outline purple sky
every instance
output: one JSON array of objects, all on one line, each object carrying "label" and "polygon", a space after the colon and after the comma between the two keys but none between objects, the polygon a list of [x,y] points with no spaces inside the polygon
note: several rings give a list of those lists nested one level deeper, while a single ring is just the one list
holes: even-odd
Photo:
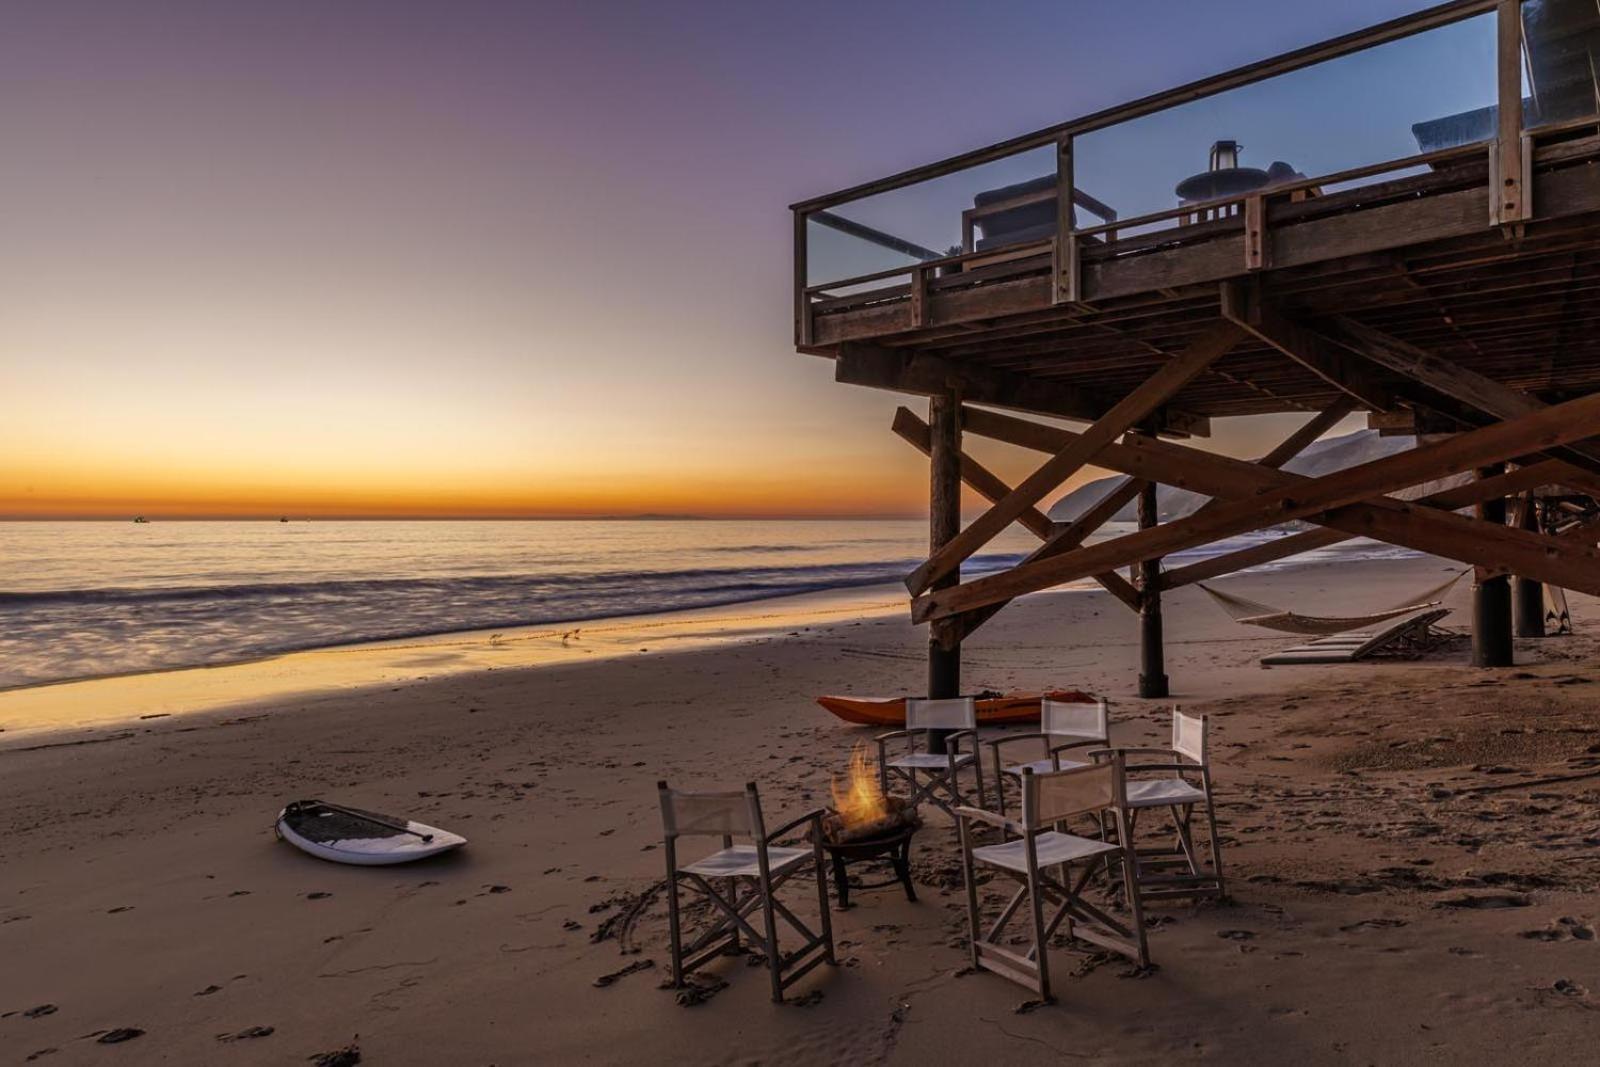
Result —
[{"label": "purple sky", "polygon": [[[915,513],[926,494],[922,462],[887,430],[895,398],[831,384],[830,365],[791,351],[787,203],[932,160],[1427,6],[1370,0],[1321,5],[1236,0],[1198,5],[1176,2],[960,4],[213,2],[57,2],[10,4],[0,39],[0,234],[0,389],[12,410],[0,425],[0,514],[116,513],[147,500],[176,512],[312,510],[816,513]],[[1216,446],[1247,453],[1283,427],[1222,430]]]}]

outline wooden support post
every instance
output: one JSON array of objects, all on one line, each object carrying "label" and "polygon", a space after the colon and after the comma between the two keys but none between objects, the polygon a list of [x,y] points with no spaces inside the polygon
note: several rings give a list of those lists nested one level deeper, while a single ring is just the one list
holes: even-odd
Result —
[{"label": "wooden support post", "polygon": [[[1508,576],[1487,577],[1480,571],[1475,574],[1473,589],[1472,661],[1475,666],[1490,668],[1511,666],[1513,661],[1511,594]],[[1506,517],[1505,497],[1495,497],[1475,505],[1479,521],[1504,525]],[[1481,480],[1503,473],[1503,463],[1478,469],[1477,475]]]},{"label": "wooden support post", "polygon": [[[961,457],[959,397],[949,393],[929,399],[930,453],[930,550],[936,552],[956,536],[960,529]],[[961,642],[959,620],[952,619],[930,627],[926,696],[934,699],[955,697],[960,694]],[[930,742],[930,751],[945,751],[945,732],[934,732]],[[939,589],[959,584],[958,570],[940,579]]]},{"label": "wooden support post", "polygon": [[[1148,699],[1160,699],[1169,696],[1169,680],[1164,668],[1163,623],[1161,605],[1160,558],[1150,558],[1138,564],[1140,600],[1140,657],[1139,696]],[[1138,522],[1141,530],[1154,528],[1158,522],[1157,485],[1144,481],[1138,499]]]},{"label": "wooden support post", "polygon": [[[1543,591],[1543,584],[1535,579],[1517,576],[1514,581],[1515,636],[1526,638],[1545,637],[1544,623],[1545,619]],[[1519,499],[1516,517],[1518,528],[1537,532],[1540,528],[1538,501],[1528,492]]]}]

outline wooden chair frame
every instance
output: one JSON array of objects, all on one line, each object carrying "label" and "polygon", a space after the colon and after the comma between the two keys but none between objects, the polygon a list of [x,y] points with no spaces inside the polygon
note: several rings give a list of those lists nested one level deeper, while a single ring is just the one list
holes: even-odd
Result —
[{"label": "wooden chair frame", "polygon": [[[1131,806],[1128,812],[1126,842],[1131,843],[1138,882],[1145,899],[1188,897],[1211,897],[1227,900],[1221,845],[1216,823],[1209,757],[1209,720],[1207,716],[1185,716],[1191,723],[1197,721],[1202,735],[1200,758],[1173,747],[1119,747],[1090,753],[1098,760],[1121,758],[1126,777],[1159,773],[1173,775],[1200,791],[1201,798],[1165,805]],[[1138,847],[1135,836],[1140,811],[1166,807],[1170,818],[1173,838],[1169,845]],[[1211,864],[1204,863],[1194,838],[1195,808],[1203,806]],[[1156,757],[1156,762],[1132,762],[1130,758]],[[1174,707],[1174,738],[1181,710]]]},{"label": "wooden chair frame", "polygon": [[[991,748],[994,777],[994,789],[999,813],[1003,816],[1007,813],[1005,790],[1006,778],[1020,780],[1021,769],[1008,769],[1002,757],[1002,747],[1021,741],[1038,741],[1052,770],[1062,770],[1060,753],[1078,748],[1103,747],[1109,746],[1109,702],[1103,699],[1092,701],[1053,701],[1045,698],[1041,703],[1041,731],[1017,733],[986,741]],[[1097,736],[1070,731],[1048,729],[1050,706],[1067,704],[1084,705],[1097,707],[1103,730]],[[1052,745],[1061,738],[1073,739]]]},{"label": "wooden chair frame", "polygon": [[[836,964],[822,844],[822,808],[808,812],[769,832],[765,831],[756,784],[748,782],[743,791],[694,793],[671,790],[663,780],[658,783],[663,813],[667,875],[672,986],[682,989],[686,976],[713,959],[739,949],[741,933],[765,954],[771,982],[772,1001],[782,1003],[785,989],[821,963]],[[768,851],[774,843],[808,823],[820,914],[820,932],[814,932],[776,897],[776,890],[809,865],[802,861],[774,875]],[[701,873],[678,868],[677,839],[682,836],[720,836],[724,853],[734,847],[734,835],[749,836],[757,859],[758,873],[716,879],[725,885],[721,892]],[[741,826],[729,832],[699,829],[678,829],[673,810],[674,801],[678,798],[727,801],[737,825],[741,807],[748,815]],[[681,885],[700,894],[711,903],[716,917],[712,925],[684,945],[679,894]],[[777,919],[781,917],[804,941],[799,949],[784,955],[779,948]],[[758,932],[750,920],[759,909],[764,924]]]},{"label": "wooden chair frame", "polygon": [[[917,718],[919,705],[952,703],[950,700],[928,701],[906,700],[907,728],[878,735],[873,739],[877,745],[880,788],[885,796],[890,795],[890,774],[903,780],[910,790],[909,805],[917,805],[926,800],[956,820],[956,809],[967,803],[959,787],[959,772],[970,763],[974,773],[977,807],[984,807],[985,797],[981,756],[977,731],[976,702],[974,698],[952,698],[966,703],[965,725],[944,734],[946,763],[942,766],[894,767],[888,751],[888,742],[901,738],[912,739],[921,734],[926,744],[937,725],[911,725]],[[931,754],[908,740],[907,753],[911,755]],[[963,740],[971,742],[971,752],[962,753],[959,746]]]},{"label": "wooden chair frame", "polygon": [[[1104,773],[1104,764],[1038,775],[1028,768],[1022,776],[1022,818],[1014,821],[981,809],[964,807],[957,810],[968,910],[971,965],[1001,975],[1036,992],[1040,1000],[1052,1001],[1047,947],[1050,939],[1064,924],[1066,935],[1126,956],[1142,967],[1150,964],[1140,888],[1122,843],[1132,839],[1127,829],[1122,759],[1112,756],[1107,804],[1050,813],[1047,821],[1035,814],[1041,780]],[[1023,842],[1026,872],[987,862],[987,868],[1002,872],[1019,883],[1018,889],[985,933],[983,929],[974,870],[982,858],[974,854],[971,823],[983,823]],[[1053,876],[1042,869],[1038,849],[1039,836],[1078,814],[1109,815],[1120,831],[1115,844],[1077,860],[1053,865]],[[1126,925],[1083,897],[1083,892],[1097,871],[1119,869],[1131,921]],[[1001,945],[1005,931],[1026,901],[1033,942],[1024,954]],[[1083,870],[1074,876],[1071,867],[1080,862]],[[1047,922],[1046,905],[1056,906]]]}]

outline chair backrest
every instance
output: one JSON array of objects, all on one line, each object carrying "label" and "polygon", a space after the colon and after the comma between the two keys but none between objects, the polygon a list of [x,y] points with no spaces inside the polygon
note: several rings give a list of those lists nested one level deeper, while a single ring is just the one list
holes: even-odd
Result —
[{"label": "chair backrest", "polygon": [[1074,701],[1059,701],[1044,699],[1041,703],[1041,731],[1047,734],[1074,737],[1108,742],[1109,715],[1107,702],[1102,699],[1094,702]]},{"label": "chair backrest", "polygon": [[1022,822],[1028,829],[1036,829],[1085,812],[1097,812],[1124,804],[1123,761],[1120,754],[1114,754],[1110,760],[1089,766],[1045,773],[1035,773],[1026,768],[1022,775]]},{"label": "chair backrest", "polygon": [[1172,749],[1178,753],[1201,764],[1207,763],[1208,745],[1208,721],[1205,715],[1196,716],[1185,714],[1175,705],[1173,713]]},{"label": "chair backrest", "polygon": [[906,699],[906,728],[912,730],[946,729],[955,730],[977,728],[976,699],[969,697],[940,699]]},{"label": "chair backrest", "polygon": [[742,791],[710,791],[696,792],[673,790],[662,780],[658,785],[664,830],[668,839],[680,836],[743,836],[759,839],[765,835],[756,785],[749,782]]}]

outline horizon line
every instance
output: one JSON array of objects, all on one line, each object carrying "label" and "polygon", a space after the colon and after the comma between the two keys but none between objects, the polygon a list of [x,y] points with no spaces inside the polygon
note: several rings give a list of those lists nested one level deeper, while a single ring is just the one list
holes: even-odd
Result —
[{"label": "horizon line", "polygon": [[576,515],[430,514],[397,514],[239,515],[203,513],[155,516],[46,514],[0,514],[0,522],[109,522],[133,524],[151,524],[171,522],[250,522],[285,523],[375,521],[437,521],[516,522],[537,521],[560,522],[682,521],[687,522],[736,521],[901,521],[926,519],[926,513],[902,513],[870,512],[862,513],[729,514],[725,515],[693,513],[680,514],[660,513]]}]

